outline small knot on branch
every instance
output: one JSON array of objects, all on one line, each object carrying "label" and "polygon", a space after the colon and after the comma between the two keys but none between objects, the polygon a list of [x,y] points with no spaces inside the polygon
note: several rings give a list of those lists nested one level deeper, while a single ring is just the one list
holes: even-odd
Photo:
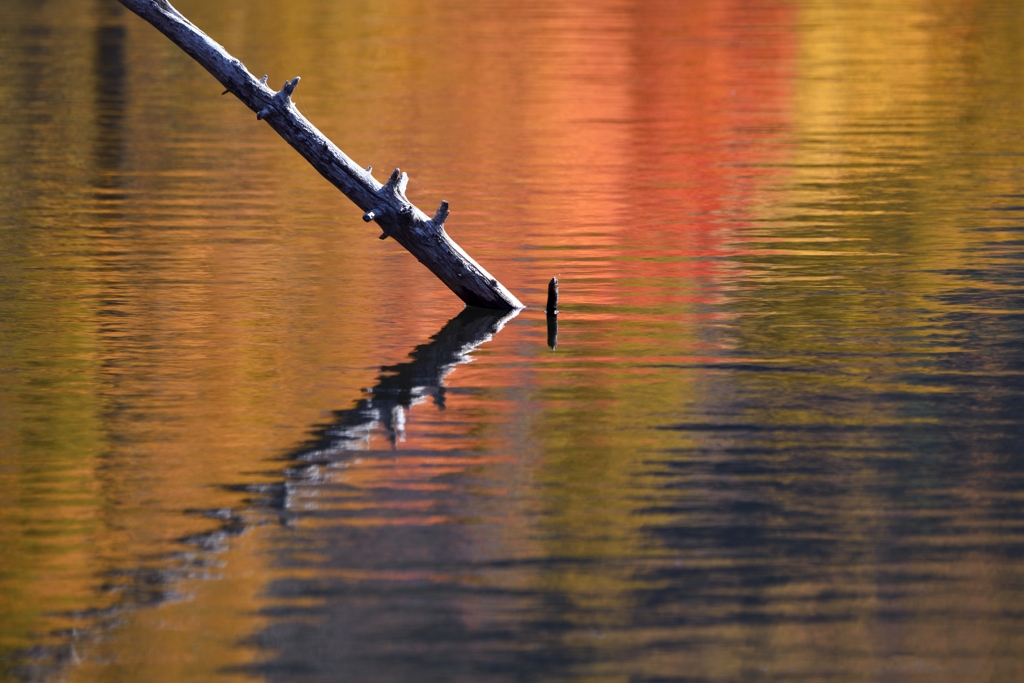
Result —
[{"label": "small knot on branch", "polygon": [[[290,97],[300,80],[299,76],[285,82],[281,90],[274,95],[270,103],[257,113],[257,120],[262,120],[273,113],[283,110],[287,110],[291,103]],[[266,75],[261,82],[265,83]]]},{"label": "small knot on branch", "polygon": [[259,81],[260,85],[265,85],[267,81],[268,77],[269,76],[265,73]]},{"label": "small knot on branch", "polygon": [[377,207],[365,213],[363,217],[364,222],[371,222],[379,218],[386,213],[387,209],[383,207]]},{"label": "small knot on branch", "polygon": [[446,221],[449,215],[449,204],[447,200],[442,200],[432,220],[432,221],[436,227],[441,228]]},{"label": "small knot on branch", "polygon": [[366,172],[368,173],[372,172],[372,165],[368,165],[365,169]]}]

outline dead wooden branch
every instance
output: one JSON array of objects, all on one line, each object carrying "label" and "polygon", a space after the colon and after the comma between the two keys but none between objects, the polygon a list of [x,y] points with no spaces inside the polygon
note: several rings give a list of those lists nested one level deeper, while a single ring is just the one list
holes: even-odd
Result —
[{"label": "dead wooden branch", "polygon": [[411,253],[468,305],[498,310],[516,310],[523,307],[518,299],[461,249],[445,232],[444,223],[448,216],[448,203],[443,200],[433,218],[428,216],[409,201],[405,194],[409,176],[396,168],[385,184],[380,183],[323,135],[295,107],[290,97],[300,80],[298,76],[286,82],[279,92],[266,86],[266,76],[257,80],[242,63],[190,22],[165,0],[119,0],[121,4],[150,23],[208,71],[231,93],[257,114],[257,119],[265,121],[315,168],[363,211],[365,222],[375,221],[382,229],[381,239],[392,238]]}]

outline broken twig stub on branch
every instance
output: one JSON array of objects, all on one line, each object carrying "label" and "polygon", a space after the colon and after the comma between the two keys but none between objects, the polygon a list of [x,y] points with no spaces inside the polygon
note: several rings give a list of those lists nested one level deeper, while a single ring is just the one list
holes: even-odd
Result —
[{"label": "broken twig stub on branch", "polygon": [[447,201],[442,201],[433,218],[428,216],[409,201],[405,194],[409,176],[396,168],[386,183],[382,184],[345,154],[309,122],[293,105],[291,95],[300,81],[299,76],[285,82],[280,92],[266,86],[266,76],[257,80],[243,64],[184,17],[165,0],[119,0],[123,5],[155,27],[214,76],[222,85],[265,121],[318,171],[361,209],[366,222],[375,221],[382,229],[381,240],[390,237],[411,253],[468,305],[498,310],[513,310],[524,308],[518,299],[477,263],[449,237],[443,226],[449,214]]}]

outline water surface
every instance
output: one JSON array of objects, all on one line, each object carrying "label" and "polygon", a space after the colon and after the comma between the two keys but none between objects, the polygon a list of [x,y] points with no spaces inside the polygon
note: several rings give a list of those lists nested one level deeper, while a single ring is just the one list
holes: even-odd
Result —
[{"label": "water surface", "polygon": [[[334,3],[320,0],[178,3],[186,15],[272,84],[301,74],[297,106],[344,150],[383,178],[397,165],[411,174],[410,197],[425,210],[450,200],[449,233],[531,308],[509,318],[467,309],[392,241],[381,242],[349,203],[173,45],[109,0],[13,1],[0,13],[0,265],[0,677],[7,680],[137,681],[1018,681],[1024,673],[1024,481],[1024,222],[1024,7],[1007,1],[945,3],[911,0],[844,8],[818,2],[549,2]],[[563,289],[555,350],[541,308],[551,275]]]}]

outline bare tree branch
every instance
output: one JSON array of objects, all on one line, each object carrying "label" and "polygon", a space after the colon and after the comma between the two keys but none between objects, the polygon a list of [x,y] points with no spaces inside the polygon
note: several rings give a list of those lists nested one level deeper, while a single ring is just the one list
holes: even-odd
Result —
[{"label": "bare tree branch", "polygon": [[432,218],[409,202],[405,194],[409,176],[396,168],[386,183],[382,185],[331,142],[298,111],[290,99],[300,77],[286,81],[279,92],[266,85],[266,76],[257,80],[243,64],[189,21],[165,0],[118,0],[126,7],[150,23],[208,71],[225,87],[278,133],[318,171],[362,210],[364,222],[376,221],[382,229],[381,239],[392,238],[411,253],[468,305],[499,310],[515,310],[523,307],[519,300],[477,263],[450,238],[443,227],[448,215],[448,203],[443,200]]}]

